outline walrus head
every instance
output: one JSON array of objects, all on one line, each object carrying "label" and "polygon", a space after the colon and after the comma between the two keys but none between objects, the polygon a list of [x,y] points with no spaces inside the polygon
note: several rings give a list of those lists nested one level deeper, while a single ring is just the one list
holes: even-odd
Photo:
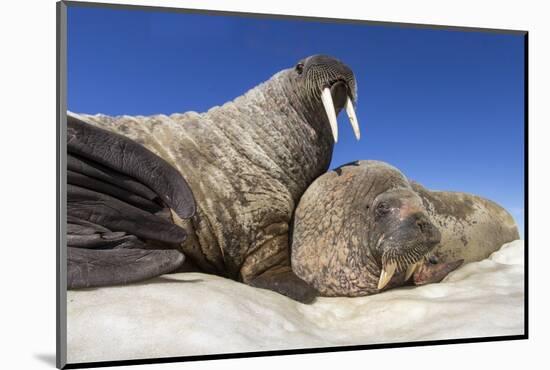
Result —
[{"label": "walrus head", "polygon": [[322,112],[321,118],[328,119],[334,142],[338,141],[338,133],[337,116],[340,111],[345,108],[356,137],[360,139],[360,130],[354,106],[357,100],[357,84],[352,70],[338,59],[324,55],[313,55],[298,61],[294,67],[285,71],[291,83],[287,85],[291,89],[293,94],[300,103],[310,108],[314,112]]},{"label": "walrus head", "polygon": [[372,218],[372,233],[379,238],[370,248],[372,255],[381,267],[381,271],[376,289],[381,290],[389,283],[396,272],[405,272],[405,280],[409,279],[414,272],[423,264],[425,255],[431,251],[440,241],[441,235],[438,229],[432,224],[419,196],[408,187],[400,187],[386,190],[376,196],[373,202],[372,209],[368,208]]},{"label": "walrus head", "polygon": [[291,259],[294,272],[301,278],[315,287],[324,296],[359,296],[375,293],[385,288],[402,284],[422,265],[424,259],[440,241],[440,232],[431,222],[420,198],[400,171],[386,163],[375,161],[359,161],[322,175],[310,186],[301,199],[294,216]]},{"label": "walrus head", "polygon": [[322,55],[315,55],[304,59],[296,64],[296,71],[302,78],[302,83],[305,87],[305,90],[310,97],[320,97],[324,108],[330,123],[335,143],[338,137],[338,129],[336,116],[338,112],[345,107],[351,124],[357,139],[360,139],[360,131],[354,107],[357,95],[356,82],[353,73],[350,68],[338,60],[328,56]]}]

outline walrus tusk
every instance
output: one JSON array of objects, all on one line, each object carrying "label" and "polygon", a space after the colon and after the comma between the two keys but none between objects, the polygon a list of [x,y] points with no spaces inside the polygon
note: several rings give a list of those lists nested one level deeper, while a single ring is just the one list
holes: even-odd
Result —
[{"label": "walrus tusk", "polygon": [[347,97],[346,106],[346,112],[350,121],[352,127],[356,138],[358,140],[360,140],[360,130],[356,114],[354,109],[353,104],[349,96]]},{"label": "walrus tusk", "polygon": [[330,89],[329,87],[325,87],[322,91],[321,98],[331,127],[332,135],[333,133],[334,142],[337,142],[338,138],[338,131],[337,120],[333,102]]},{"label": "walrus tusk", "polygon": [[408,281],[414,272],[422,265],[423,261],[421,260],[408,266],[405,277],[405,281]]},{"label": "walrus tusk", "polygon": [[389,282],[393,276],[395,272],[397,266],[396,262],[390,262],[383,267],[381,272],[378,284],[378,290],[380,290],[384,288]]}]

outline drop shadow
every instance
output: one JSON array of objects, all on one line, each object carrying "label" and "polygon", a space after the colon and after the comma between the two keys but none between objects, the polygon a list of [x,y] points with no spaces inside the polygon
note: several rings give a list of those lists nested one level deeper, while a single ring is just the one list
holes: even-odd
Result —
[{"label": "drop shadow", "polygon": [[44,363],[53,367],[56,367],[56,355],[51,353],[44,353],[40,354],[34,354],[34,357]]}]

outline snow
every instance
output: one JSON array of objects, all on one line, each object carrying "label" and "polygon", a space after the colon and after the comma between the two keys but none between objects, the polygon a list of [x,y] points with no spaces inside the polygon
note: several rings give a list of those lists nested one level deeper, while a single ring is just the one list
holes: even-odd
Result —
[{"label": "snow", "polygon": [[440,283],[418,287],[405,287],[366,297],[352,298],[318,298],[312,305],[304,305],[272,292],[251,287],[220,277],[198,273],[185,273],[166,275],[144,283],[120,287],[98,288],[68,292],[67,317],[68,323],[68,362],[72,363],[257,351],[396,342],[513,335],[524,334],[524,241],[518,240],[504,246],[485,260],[465,265],[452,273]]}]

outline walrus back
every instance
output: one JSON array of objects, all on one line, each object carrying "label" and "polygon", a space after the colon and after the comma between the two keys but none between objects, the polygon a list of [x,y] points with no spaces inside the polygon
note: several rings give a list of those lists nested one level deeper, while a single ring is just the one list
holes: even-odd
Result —
[{"label": "walrus back", "polygon": [[496,251],[504,244],[519,239],[518,227],[512,216],[502,207],[494,202],[475,195],[459,192],[431,191],[417,183],[411,182],[412,187],[421,197],[433,223],[438,227],[441,233],[441,242],[434,253],[439,261],[444,263],[464,259],[465,263],[483,260]]}]

